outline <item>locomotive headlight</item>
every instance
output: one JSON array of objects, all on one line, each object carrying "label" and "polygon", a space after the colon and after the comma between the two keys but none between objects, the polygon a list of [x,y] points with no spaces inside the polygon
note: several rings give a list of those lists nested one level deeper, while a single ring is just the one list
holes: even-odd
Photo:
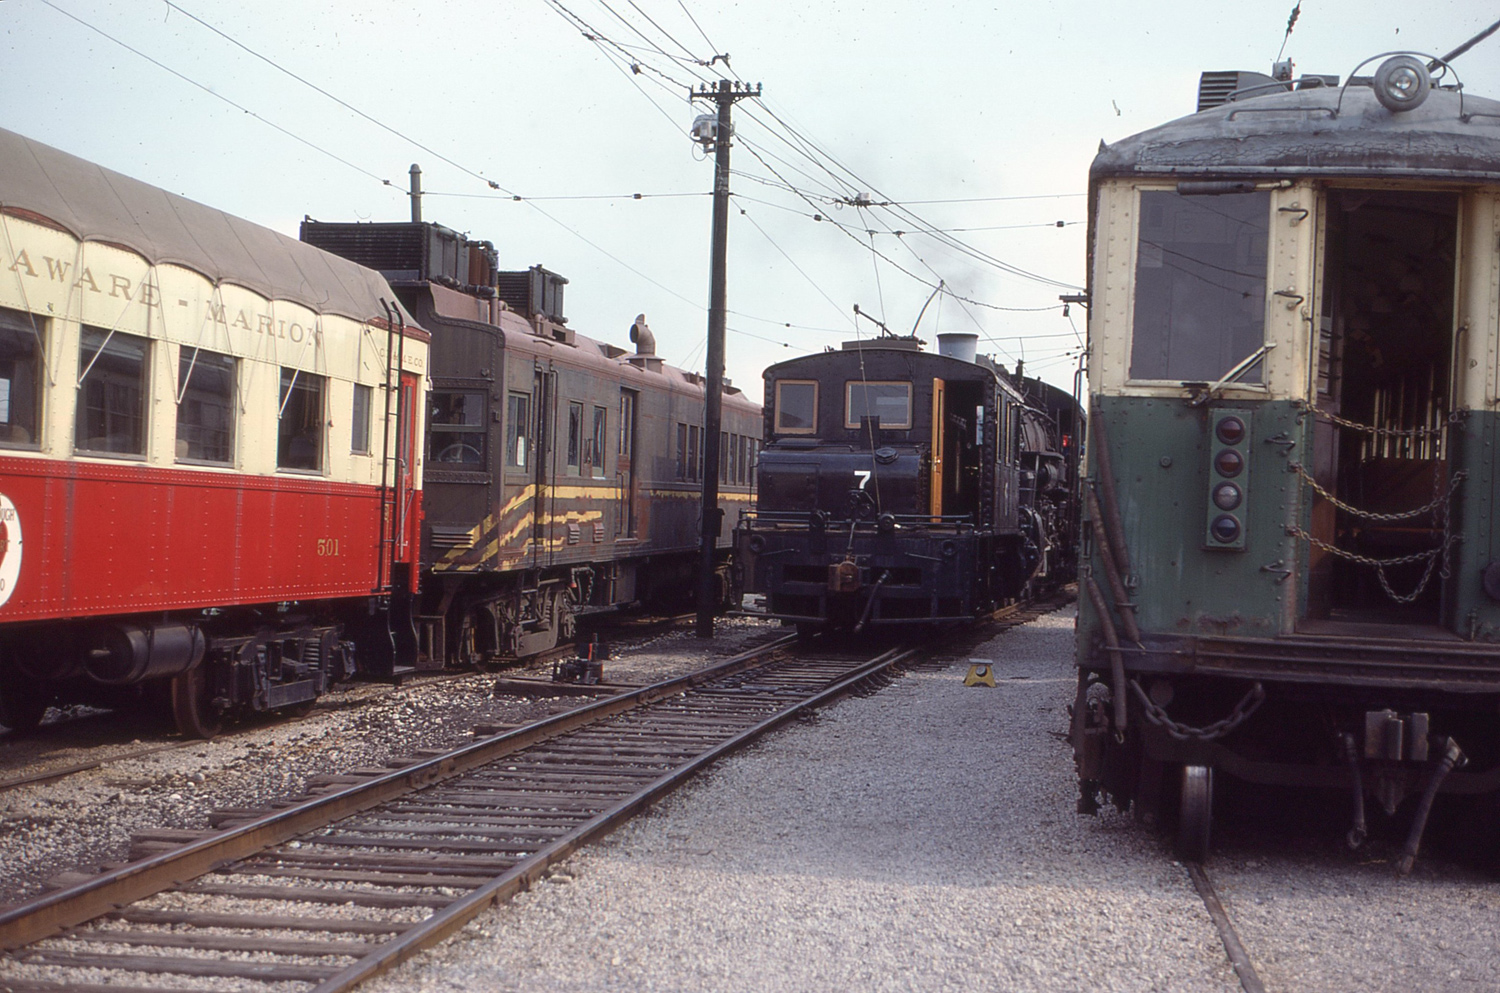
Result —
[{"label": "locomotive headlight", "polygon": [[1216,471],[1222,476],[1233,478],[1240,474],[1244,466],[1244,460],[1239,451],[1231,448],[1224,448],[1215,455],[1213,464]]},{"label": "locomotive headlight", "polygon": [[1229,482],[1223,482],[1215,487],[1212,494],[1212,499],[1215,506],[1224,511],[1232,511],[1239,507],[1242,501],[1242,492],[1236,484]]},{"label": "locomotive headlight", "polygon": [[1408,55],[1399,55],[1386,60],[1376,71],[1373,81],[1373,89],[1378,100],[1387,109],[1393,112],[1405,112],[1416,108],[1424,102],[1431,88],[1431,78],[1426,68],[1420,60]]},{"label": "locomotive headlight", "polygon": [[1214,519],[1210,529],[1213,537],[1218,541],[1226,544],[1234,542],[1239,538],[1241,531],[1241,525],[1236,518],[1228,514],[1223,514]]}]

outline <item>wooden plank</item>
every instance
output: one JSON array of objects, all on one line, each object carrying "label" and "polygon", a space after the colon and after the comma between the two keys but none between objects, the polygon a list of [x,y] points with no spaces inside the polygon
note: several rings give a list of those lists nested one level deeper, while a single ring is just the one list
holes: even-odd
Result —
[{"label": "wooden plank", "polygon": [[61,952],[43,951],[24,953],[21,960],[28,964],[78,968],[87,968],[209,977],[247,978],[270,982],[277,981],[317,982],[341,971],[337,967],[267,962],[229,960],[218,958],[189,958],[147,955],[95,955]]},{"label": "wooden plank", "polygon": [[[428,871],[479,874],[491,874],[505,871],[514,864],[514,859],[477,856],[447,855],[407,856],[381,853],[312,852],[304,849],[294,851],[272,852],[238,864],[234,868],[274,865],[299,866],[317,866],[333,868],[367,868],[376,870],[405,869],[420,872]],[[254,868],[245,868],[245,872],[254,872]]]},{"label": "wooden plank", "polygon": [[397,934],[412,926],[410,922],[294,917],[275,915],[236,914],[203,912],[126,909],[107,915],[107,919],[124,921],[130,923],[254,930],[272,929],[377,935]]},{"label": "wooden plank", "polygon": [[359,957],[374,949],[375,945],[365,942],[335,941],[301,941],[293,939],[278,939],[261,936],[238,936],[211,934],[153,931],[76,929],[57,936],[61,939],[109,944],[203,949],[225,951],[260,952],[311,957],[330,956]]},{"label": "wooden plank", "polygon": [[198,987],[147,987],[132,985],[81,983],[70,981],[66,983],[56,983],[43,980],[8,978],[0,981],[0,989],[8,993],[221,993],[221,991]]},{"label": "wooden plank", "polygon": [[470,852],[499,853],[516,852],[518,846],[493,844],[488,842],[417,838],[390,838],[378,835],[345,834],[320,836],[315,839],[315,844],[322,845],[417,850],[432,850],[439,855],[448,852]]},{"label": "wooden plank", "polygon": [[474,876],[398,873],[348,869],[320,869],[289,866],[274,867],[248,865],[240,863],[231,875],[253,875],[282,878],[294,878],[345,883],[369,883],[386,886],[447,887],[471,889],[487,883],[493,877],[488,875]]},{"label": "wooden plank", "polygon": [[203,881],[199,881],[180,890],[184,892],[226,896],[244,899],[331,904],[351,903],[358,906],[385,908],[446,907],[454,898],[433,894],[394,894],[368,890],[309,887],[244,886]]}]

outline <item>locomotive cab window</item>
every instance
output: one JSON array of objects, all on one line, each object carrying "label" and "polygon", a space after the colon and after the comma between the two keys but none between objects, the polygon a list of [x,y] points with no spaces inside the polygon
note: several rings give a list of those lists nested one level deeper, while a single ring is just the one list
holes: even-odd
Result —
[{"label": "locomotive cab window", "polygon": [[176,455],[178,459],[226,464],[233,460],[236,360],[231,356],[183,346],[179,354]]},{"label": "locomotive cab window", "polygon": [[149,340],[138,336],[84,326],[79,357],[79,384],[74,446],[81,451],[113,454],[146,455],[146,407]]},{"label": "locomotive cab window", "polygon": [[[1132,347],[1129,374],[1132,380],[1216,383],[1263,345],[1270,192],[1221,196],[1185,196],[1173,191],[1155,190],[1140,193],[1139,241],[1137,246]],[[1261,383],[1263,372],[1258,362],[1236,377],[1240,383]]]},{"label": "locomotive cab window", "polygon": [[818,382],[814,381],[781,380],[776,383],[775,398],[775,424],[777,433],[794,434],[814,434],[817,429]]},{"label": "locomotive cab window", "polygon": [[461,465],[467,467],[482,467],[485,463],[485,416],[488,396],[481,392],[435,391],[430,394],[429,430],[432,462],[447,465]]},{"label": "locomotive cab window", "polygon": [[281,368],[277,464],[278,468],[321,472],[324,435],[324,407],[325,377],[301,370]]},{"label": "locomotive cab window", "polygon": [[39,374],[40,368],[38,343],[43,322],[34,323],[30,314],[0,307],[0,444],[28,445],[36,443],[40,403]]},{"label": "locomotive cab window", "polygon": [[908,429],[912,426],[911,409],[911,384],[904,382],[847,382],[846,387],[845,428],[860,428],[865,418],[876,418],[878,427],[886,429]]}]

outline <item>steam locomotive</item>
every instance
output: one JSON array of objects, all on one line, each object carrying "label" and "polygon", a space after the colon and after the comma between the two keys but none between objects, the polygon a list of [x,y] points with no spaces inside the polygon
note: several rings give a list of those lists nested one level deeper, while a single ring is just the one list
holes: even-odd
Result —
[{"label": "steam locomotive", "polygon": [[939,334],[940,352],[927,352],[916,337],[882,336],[773,365],[765,371],[764,432],[755,509],[742,515],[734,534],[745,591],[765,594],[766,614],[809,633],[970,621],[1043,588],[1073,579],[1078,515],[1073,495],[1081,412],[1072,394],[1038,380],[1011,374],[986,356],[976,356],[977,335]]}]

